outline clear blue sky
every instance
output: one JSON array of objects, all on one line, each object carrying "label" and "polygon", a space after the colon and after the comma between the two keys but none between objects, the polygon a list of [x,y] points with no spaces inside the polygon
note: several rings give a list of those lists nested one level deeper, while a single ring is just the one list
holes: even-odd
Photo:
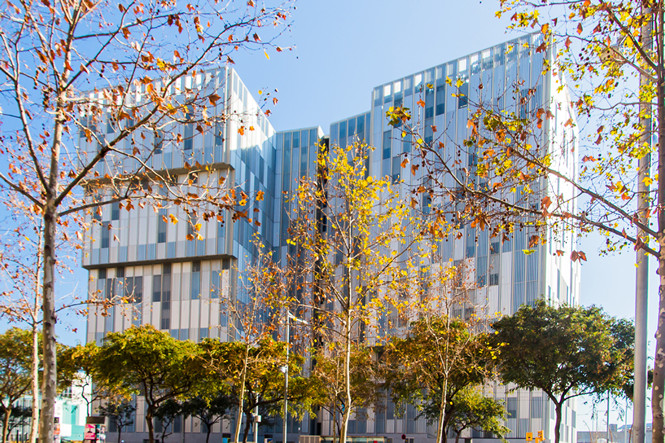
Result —
[{"label": "clear blue sky", "polygon": [[[327,133],[330,122],[369,110],[371,89],[377,85],[518,36],[506,30],[507,21],[495,19],[496,1],[481,0],[339,0],[333,1],[301,0],[296,4],[291,29],[279,39],[279,46],[292,46],[293,50],[280,53],[269,51],[270,59],[266,59],[262,51],[237,54],[235,68],[256,98],[258,90],[278,90],[279,102],[269,118],[277,130],[320,125]],[[583,241],[581,248],[587,254],[588,262],[583,265],[581,303],[601,305],[612,315],[630,318],[634,316],[634,268],[632,251],[621,257],[597,257],[597,251],[601,243],[597,236]],[[653,337],[655,326],[657,279],[653,268],[650,290],[651,300],[649,336]],[[79,330],[78,335],[65,334],[68,340],[84,340],[85,320],[71,316],[64,320],[74,323]],[[585,430],[592,426],[589,411],[583,410],[578,417],[578,429]],[[85,290],[85,277],[83,273],[76,273],[84,279],[78,283],[79,290]]]}]

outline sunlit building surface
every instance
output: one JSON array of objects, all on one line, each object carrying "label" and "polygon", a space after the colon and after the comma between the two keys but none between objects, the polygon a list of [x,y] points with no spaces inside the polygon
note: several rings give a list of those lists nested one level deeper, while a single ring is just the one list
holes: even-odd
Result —
[{"label": "sunlit building surface", "polygon": [[[196,341],[208,337],[233,341],[237,332],[231,330],[222,300],[246,297],[237,277],[256,254],[255,235],[284,261],[289,249],[286,240],[289,216],[285,195],[294,190],[300,177],[314,175],[318,143],[325,133],[318,127],[276,132],[233,68],[221,68],[218,72],[181,80],[190,88],[215,89],[222,98],[213,108],[215,112],[234,116],[201,133],[185,122],[175,127],[183,136],[166,141],[158,131],[145,135],[156,150],[150,161],[154,170],[171,170],[178,180],[192,179],[182,166],[197,162],[210,168],[193,179],[218,181],[221,177],[252,195],[261,190],[266,198],[251,203],[252,219],[221,223],[216,219],[191,221],[183,208],[173,205],[155,211],[151,205],[126,211],[118,203],[101,208],[86,244],[83,265],[89,272],[89,291],[107,299],[123,292],[133,296],[132,306],[114,306],[106,312],[90,310],[86,340],[100,342],[108,332],[125,330],[135,324],[151,324],[179,339]],[[474,169],[474,152],[459,155],[456,148],[468,135],[467,121],[475,103],[490,100],[496,108],[529,112],[544,105],[553,109],[554,118],[546,122],[543,136],[559,170],[574,174],[576,157],[574,125],[563,125],[573,116],[566,90],[557,74],[541,73],[546,52],[535,52],[538,36],[526,36],[378,86],[371,92],[370,111],[331,123],[327,137],[331,145],[364,142],[375,147],[368,159],[370,175],[390,178],[401,187],[418,186],[424,179],[422,170],[413,174],[400,163],[412,148],[412,140],[388,124],[386,113],[390,107],[405,106],[423,126],[425,143],[445,140],[444,158],[457,159],[455,169]],[[515,232],[509,241],[489,237],[488,231],[462,225],[438,250],[439,261],[465,265],[475,283],[472,297],[487,315],[510,314],[521,305],[543,297],[555,303],[579,303],[579,266],[570,259],[575,240],[573,232],[548,232],[546,244],[528,245],[531,233],[528,228]],[[395,414],[395,406],[387,399],[384,407],[355,414],[348,426],[350,436],[385,436],[396,442],[405,437],[409,443],[433,441],[436,425],[428,425],[411,406],[402,417]],[[544,394],[495,385],[485,388],[505,403],[508,412],[507,425],[512,431],[507,438],[523,440],[528,432],[544,431],[546,439],[553,439],[554,409]],[[323,414],[316,418],[290,423],[289,441],[297,442],[299,435],[333,435],[332,420]],[[532,198],[537,206],[544,195],[562,195],[566,201],[572,197],[572,188],[555,178],[540,182]],[[204,441],[203,427],[193,418],[173,424],[175,433],[186,432],[186,442]],[[576,421],[574,404],[564,407],[561,441],[576,441]],[[127,443],[141,442],[147,435],[140,397],[133,431],[122,435]],[[282,441],[279,418],[273,426],[259,426],[259,437]],[[535,89],[533,99],[524,107],[514,97],[515,84],[522,90]],[[228,420],[212,429],[217,439],[231,437],[233,426]],[[98,148],[81,133],[80,150],[91,154]],[[468,436],[476,440],[493,437],[473,430]],[[99,166],[100,177],[111,166],[108,162]],[[95,130],[113,132],[112,124]],[[168,223],[172,215],[184,223]],[[254,128],[240,135],[240,126]],[[521,189],[507,198],[520,198]]]}]

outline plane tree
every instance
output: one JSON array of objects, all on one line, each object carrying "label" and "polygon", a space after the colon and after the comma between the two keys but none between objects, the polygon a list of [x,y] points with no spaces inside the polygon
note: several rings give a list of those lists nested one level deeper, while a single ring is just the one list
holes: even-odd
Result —
[{"label": "plane tree", "polygon": [[447,431],[458,407],[459,393],[466,389],[482,383],[490,376],[489,368],[495,353],[488,340],[487,334],[477,332],[473,330],[470,323],[462,319],[443,315],[430,314],[412,323],[405,337],[394,336],[387,345],[385,355],[385,385],[397,405],[415,404],[430,423],[437,422],[436,442],[445,443]]},{"label": "plane tree", "polygon": [[122,394],[128,398],[133,395],[141,395],[146,404],[145,419],[150,443],[154,442],[154,425],[153,418],[157,416],[158,408],[167,401],[180,399],[185,396],[195,395],[198,389],[203,389],[204,374],[201,370],[201,353],[199,347],[191,341],[178,341],[167,333],[159,331],[149,325],[133,327],[123,332],[109,333],[99,351],[96,358],[95,381],[108,390]]},{"label": "plane tree", "polygon": [[468,387],[458,392],[453,398],[453,403],[456,405],[451,414],[448,427],[455,434],[455,443],[458,443],[462,432],[467,429],[477,429],[492,433],[503,439],[511,430],[503,424],[507,414],[506,408],[503,403],[491,397],[484,396],[480,387]]},{"label": "plane tree", "polygon": [[[501,0],[498,15],[511,17],[511,28],[533,32],[524,44],[509,45],[477,63],[479,71],[506,65],[509,58],[518,63],[542,55],[544,76],[530,84],[523,80],[497,91],[497,85],[477,83],[474,91],[464,78],[449,78],[448,91],[468,103],[468,137],[453,146],[431,127],[411,120],[428,101],[420,101],[417,111],[399,107],[388,112],[392,123],[403,128],[405,136],[411,136],[420,159],[409,166],[423,169],[428,179],[422,191],[445,197],[456,203],[455,217],[509,240],[517,230],[529,229],[526,252],[545,242],[551,242],[554,255],[563,256],[567,248],[561,246],[577,233],[599,232],[606,237],[605,251],[635,248],[641,276],[650,256],[657,262],[659,281],[659,313],[665,309],[665,214],[661,209],[665,203],[665,118],[665,54],[664,50],[665,6],[662,1],[563,0],[555,4],[522,0]],[[663,393],[665,389],[665,317],[658,315],[651,401],[655,442],[664,439]],[[572,250],[570,260],[586,260],[585,251]],[[635,369],[646,386],[647,366]]]},{"label": "plane tree", "polygon": [[491,335],[491,344],[499,349],[497,370],[504,383],[513,383],[522,388],[542,390],[554,404],[555,412],[554,442],[559,443],[563,404],[569,399],[583,395],[602,395],[608,392],[621,393],[627,381],[632,377],[633,359],[634,327],[628,320],[610,317],[597,307],[551,306],[539,299],[533,306],[524,305],[512,315],[503,317],[492,325],[496,333]]},{"label": "plane tree", "polygon": [[3,412],[3,420],[2,443],[7,441],[12,411],[14,410],[16,401],[28,392],[32,384],[32,333],[28,330],[24,330],[14,327],[0,335],[0,406]]},{"label": "plane tree", "polygon": [[414,275],[413,258],[419,251],[417,246],[422,235],[422,228],[407,202],[400,197],[398,184],[393,185],[389,179],[370,176],[366,166],[370,148],[366,145],[358,143],[346,146],[321,146],[317,159],[317,172],[311,179],[303,178],[291,198],[291,205],[288,210],[292,218],[289,243],[292,255],[309,278],[301,283],[294,293],[299,294],[293,301],[295,312],[305,312],[310,320],[316,346],[321,346],[321,352],[327,352],[325,344],[335,342],[333,359],[340,357],[343,364],[340,374],[344,389],[342,402],[345,406],[340,423],[340,440],[346,441],[349,419],[355,408],[353,389],[352,361],[354,348],[371,339],[381,337],[403,325],[405,312],[412,295],[408,290],[409,279]]},{"label": "plane tree", "polygon": [[209,440],[213,425],[227,416],[235,404],[234,399],[223,391],[218,391],[217,393],[209,395],[201,395],[186,399],[182,402],[181,407],[182,413],[184,417],[191,416],[200,420],[206,431],[206,443],[209,443]]},{"label": "plane tree", "polygon": [[[211,79],[209,70],[231,60],[236,51],[249,47],[281,50],[273,44],[288,19],[290,5],[279,2],[230,1],[203,0],[186,3],[156,0],[143,2],[87,1],[72,2],[8,2],[0,18],[0,85],[0,107],[3,113],[2,168],[0,172],[3,194],[16,196],[23,217],[41,219],[39,250],[42,263],[41,282],[44,374],[39,439],[52,442],[56,388],[56,268],[59,257],[55,250],[59,239],[76,239],[67,229],[81,222],[86,212],[96,206],[117,203],[127,210],[147,204],[162,205],[166,196],[156,198],[153,189],[163,189],[172,201],[188,205],[192,214],[224,218],[226,208],[235,213],[234,199],[216,177],[183,187],[151,159],[167,144],[182,146],[196,134],[178,129],[184,121],[199,134],[222,122],[237,117],[240,132],[251,131],[254,126],[239,121],[249,117],[228,115],[217,85],[199,88],[198,80]],[[197,164],[187,155],[188,166]]]},{"label": "plane tree", "polygon": [[101,415],[109,418],[116,428],[118,433],[117,440],[118,443],[122,443],[122,430],[130,426],[134,423],[134,413],[136,409],[135,405],[132,402],[125,399],[115,399],[117,400],[108,401],[99,407],[99,411]]},{"label": "plane tree", "polygon": [[[313,365],[310,375],[314,405],[328,412],[333,423],[333,427],[338,436],[341,432],[341,424],[339,418],[344,415],[345,410],[349,407],[346,402],[346,382],[343,350],[338,342],[332,342],[329,346],[313,349],[312,357]],[[382,399],[380,377],[375,350],[370,347],[354,345],[352,349],[349,370],[352,404],[356,409],[374,406]]]},{"label": "plane tree", "polygon": [[[228,396],[236,411],[238,441],[246,442],[253,422],[256,406],[270,414],[279,414],[282,409],[285,394],[284,389],[285,376],[283,369],[286,364],[286,343],[266,337],[255,343],[249,344],[242,341],[228,342],[206,339],[200,345],[204,362],[203,369],[206,373],[206,387],[204,391],[210,394]],[[311,393],[308,379],[302,375],[303,356],[291,353],[288,360],[289,391],[288,396],[291,406],[290,412],[298,414],[307,411],[311,411]],[[244,431],[241,427],[243,414],[246,418]]]}]

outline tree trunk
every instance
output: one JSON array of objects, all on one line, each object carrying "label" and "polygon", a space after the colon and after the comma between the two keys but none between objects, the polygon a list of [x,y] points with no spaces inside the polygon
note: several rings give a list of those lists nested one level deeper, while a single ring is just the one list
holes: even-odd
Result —
[{"label": "tree trunk", "polygon": [[446,414],[446,409],[448,401],[447,396],[447,388],[448,380],[446,376],[443,386],[440,403],[440,409],[438,421],[437,432],[437,443],[446,443],[447,439],[446,429],[448,420],[448,414]]},{"label": "tree trunk", "polygon": [[6,443],[9,431],[9,426],[11,414],[11,402],[10,404],[9,402],[7,407],[3,407],[5,414],[2,433],[2,443]]},{"label": "tree trunk", "polygon": [[[29,443],[36,443],[38,436],[38,427],[40,414],[39,411],[39,338],[36,314],[32,325],[32,365],[31,369],[32,373],[32,401],[31,399],[32,414]],[[34,308],[36,309],[39,293],[38,288],[36,291],[35,304]]]},{"label": "tree trunk", "polygon": [[32,398],[31,403],[32,411],[29,443],[36,443],[39,435],[39,421],[40,417],[39,404],[39,333],[38,326],[39,322],[40,290],[40,275],[43,264],[42,255],[43,250],[42,246],[43,236],[43,225],[40,223],[38,234],[37,258],[34,271],[34,302],[31,308],[31,317],[32,323],[31,327],[32,335],[32,359],[31,363],[32,385]]},{"label": "tree trunk", "polygon": [[153,406],[149,405],[146,411],[146,417],[145,415],[146,424],[148,428],[148,439],[149,443],[154,443],[154,435],[153,410]]},{"label": "tree trunk", "polygon": [[[659,245],[658,272],[660,278],[659,287],[659,301],[653,376],[653,383],[651,400],[652,404],[652,442],[657,443],[662,443],[665,437],[663,429],[664,424],[663,415],[663,396],[665,388],[665,213],[663,209],[665,205],[665,73],[663,69],[662,60],[658,60],[657,79],[656,89],[657,97],[658,143],[658,200],[657,204],[658,234],[657,240]],[[663,12],[662,5],[654,14],[658,20],[658,33],[663,20]],[[658,35],[657,39],[662,39],[662,35]]]},{"label": "tree trunk", "polygon": [[456,433],[455,443],[459,443],[460,438],[461,434],[462,431],[460,431]]},{"label": "tree trunk", "polygon": [[251,429],[251,428],[253,421],[253,414],[249,413],[245,413],[246,417],[247,417],[245,426],[243,434],[243,443],[247,443],[247,438]]},{"label": "tree trunk", "polygon": [[440,409],[438,420],[437,428],[436,443],[446,443],[446,436],[444,431],[445,409],[445,399],[444,401],[445,393],[442,396],[442,403]]},{"label": "tree trunk", "polygon": [[[663,416],[663,390],[665,387],[665,246],[663,243],[665,239],[662,233],[663,228],[659,228],[659,232],[661,232],[659,242],[661,246],[659,251],[660,255],[658,262],[658,270],[660,282],[658,291],[659,297],[658,317],[656,335],[656,348],[653,373],[653,381],[651,405],[652,405],[652,441],[655,443],[662,443],[664,440],[663,427],[664,423]],[[665,152],[665,148],[660,150]]]},{"label": "tree trunk", "polygon": [[554,430],[555,434],[554,443],[559,443],[560,441],[560,432],[562,417],[562,408],[563,402],[559,402],[555,403],[555,426]]},{"label": "tree trunk", "polygon": [[207,424],[206,435],[206,443],[209,443],[209,440],[211,432],[211,425],[209,424]]},{"label": "tree trunk", "polygon": [[122,441],[121,436],[122,428],[121,426],[117,426],[118,428],[118,436],[117,443],[121,443]]},{"label": "tree trunk", "polygon": [[347,299],[347,308],[345,322],[345,344],[344,365],[345,393],[346,401],[341,422],[340,443],[347,443],[348,423],[350,418],[352,406],[350,370],[351,344],[352,340],[351,333],[351,284],[350,277],[351,273],[348,269],[347,291],[349,291]]},{"label": "tree trunk", "polygon": [[[57,382],[56,343],[55,327],[56,323],[55,300],[55,274],[56,258],[55,254],[56,238],[57,216],[54,198],[50,197],[47,200],[47,205],[44,209],[44,235],[43,240],[44,255],[42,304],[43,314],[43,335],[42,339],[43,367],[42,402],[40,422],[40,443],[52,443],[54,439],[54,416]],[[57,191],[57,177],[49,182],[53,184],[51,191],[53,196]],[[57,172],[57,161],[53,161],[51,167],[51,173]]]},{"label": "tree trunk", "polygon": [[234,443],[238,443],[240,435],[242,422],[245,390],[245,386],[247,371],[249,355],[249,347],[250,346],[246,345],[245,354],[245,358],[243,364],[243,371],[241,380],[240,391],[237,413],[237,421],[235,430],[234,435]]}]

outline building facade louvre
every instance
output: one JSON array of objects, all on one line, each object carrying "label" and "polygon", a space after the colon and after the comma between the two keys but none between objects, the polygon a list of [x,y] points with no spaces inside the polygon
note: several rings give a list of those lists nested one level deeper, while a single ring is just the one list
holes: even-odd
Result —
[{"label": "building facade louvre", "polygon": [[[179,339],[197,341],[206,337],[235,340],[222,300],[246,297],[237,279],[256,252],[252,240],[256,235],[284,261],[289,250],[286,241],[289,216],[286,196],[296,188],[298,177],[313,177],[318,146],[325,134],[320,126],[277,132],[234,70],[225,66],[217,71],[183,79],[183,88],[215,92],[223,98],[207,112],[229,116],[203,132],[193,129],[194,123],[182,122],[144,134],[155,153],[148,159],[153,170],[172,171],[179,181],[187,178],[185,164],[209,165],[202,180],[227,180],[252,195],[263,191],[265,199],[250,203],[257,224],[244,220],[220,223],[216,220],[190,220],[182,207],[170,206],[154,211],[150,205],[127,212],[116,205],[104,206],[95,218],[84,252],[83,265],[89,272],[89,291],[107,299],[124,292],[133,297],[135,303],[90,311],[87,321],[87,340],[100,343],[105,334],[149,323]],[[426,144],[445,136],[445,156],[452,161],[459,155],[454,148],[468,136],[467,120],[474,103],[490,99],[498,109],[523,109],[512,93],[514,87],[536,90],[533,106],[549,106],[555,114],[544,129],[547,147],[561,171],[572,174],[576,171],[575,127],[563,124],[573,116],[563,81],[556,73],[541,71],[547,52],[537,52],[539,35],[528,35],[373,88],[369,111],[331,123],[327,137],[331,145],[343,145],[358,141],[374,146],[367,163],[370,175],[390,178],[401,187],[416,186],[424,180],[422,171],[413,174],[401,167],[401,159],[412,150],[412,140],[387,123],[386,112],[392,107],[402,106],[411,109],[422,126]],[[529,229],[516,231],[510,240],[502,242],[489,237],[487,231],[461,225],[454,239],[440,246],[440,260],[468,264],[476,283],[474,298],[482,300],[487,314],[511,314],[521,305],[543,297],[554,303],[578,304],[579,300],[579,266],[569,258],[575,242],[574,233],[549,231],[546,244],[529,247]],[[545,394],[496,385],[485,388],[507,404],[509,439],[524,439],[526,432],[544,431],[547,438],[553,437],[554,411]],[[417,443],[432,440],[436,428],[429,425],[411,407],[402,418],[395,414],[395,407],[388,400],[383,409],[356,414],[349,426],[351,435],[386,436],[398,442],[403,434]],[[332,435],[332,422],[327,416],[290,425],[294,442],[299,434]],[[555,177],[538,183],[535,204],[545,195],[561,195],[573,211],[572,188]],[[575,406],[566,406],[561,434],[563,443],[576,441]],[[130,443],[146,438],[140,400],[133,432],[124,437]],[[182,428],[190,442],[205,438],[200,425],[189,418]],[[87,156],[94,153],[98,145],[81,134],[78,148]],[[101,177],[111,168],[132,169],[134,165],[113,163],[112,159],[97,168]],[[458,169],[475,165],[471,152],[458,162]],[[273,435],[273,441],[281,440],[281,431],[261,429],[260,436]],[[227,422],[212,429],[215,433],[230,434],[231,425]],[[194,240],[187,240],[193,225],[201,225]],[[488,437],[474,430],[469,436],[475,440]],[[170,139],[163,134],[178,132],[183,137]],[[167,223],[171,216],[185,223]]]}]

